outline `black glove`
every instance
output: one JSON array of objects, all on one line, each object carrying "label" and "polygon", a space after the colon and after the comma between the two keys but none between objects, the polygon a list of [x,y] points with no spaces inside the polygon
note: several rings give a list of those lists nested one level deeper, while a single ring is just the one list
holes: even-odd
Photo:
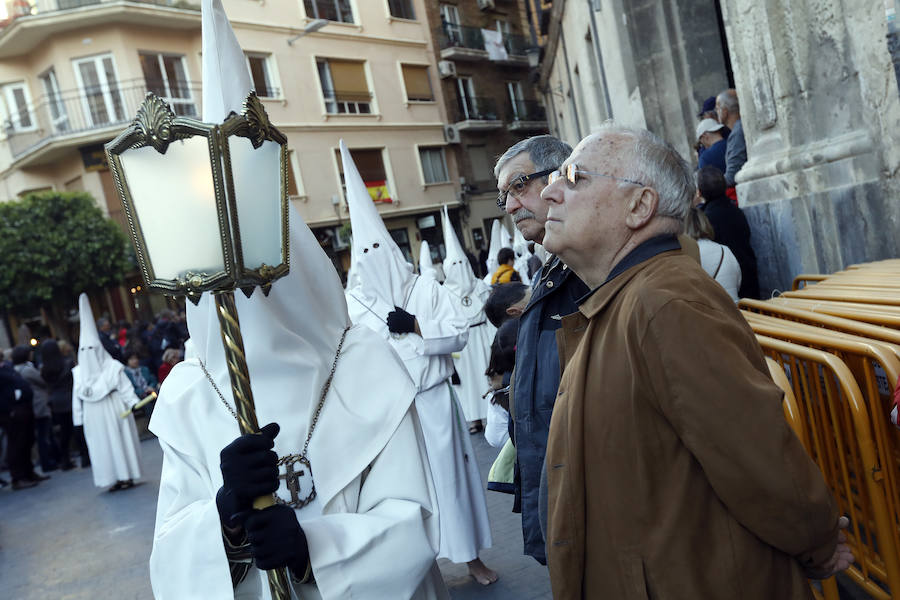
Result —
[{"label": "black glove", "polygon": [[245,520],[244,525],[251,548],[251,552],[259,569],[268,570],[284,567],[289,567],[298,579],[304,576],[309,559],[309,555],[306,537],[296,518],[295,510],[285,505],[275,505],[258,511],[254,510]]},{"label": "black glove", "polygon": [[220,466],[224,483],[217,494],[216,501],[221,521],[226,527],[233,528],[240,526],[241,519],[232,518],[251,509],[254,498],[274,493],[279,485],[277,464],[278,458],[273,450],[274,440],[280,429],[276,423],[270,423],[261,429],[260,434],[245,434],[236,439],[220,452]]},{"label": "black glove", "polygon": [[415,316],[401,308],[395,306],[395,310],[391,312],[387,315],[387,325],[390,332],[395,333],[411,333],[415,331]]}]

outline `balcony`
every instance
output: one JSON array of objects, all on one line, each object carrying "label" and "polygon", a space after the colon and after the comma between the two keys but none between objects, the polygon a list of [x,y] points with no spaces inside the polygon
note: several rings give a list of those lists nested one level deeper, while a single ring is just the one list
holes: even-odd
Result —
[{"label": "balcony", "polygon": [[[153,91],[163,97],[164,87],[161,82],[157,85],[148,86],[143,80],[118,83],[115,87],[98,86],[88,91],[78,90],[68,91],[53,97],[43,97],[38,103],[19,113],[15,121],[7,120],[3,126],[15,166],[21,168],[51,163],[78,146],[105,142],[114,137],[131,122],[148,91]],[[200,83],[187,83],[169,89],[170,97],[164,97],[177,115],[200,118]]]},{"label": "balcony", "polygon": [[[479,61],[489,59],[488,53],[485,48],[485,43],[480,28],[444,23],[441,27],[435,30],[435,36],[441,49],[440,54],[441,60]],[[527,66],[526,50],[529,46],[527,39],[523,36],[511,34],[504,34],[503,39],[508,56],[508,60],[496,61],[498,64]]]},{"label": "balcony", "polygon": [[503,124],[493,98],[483,97],[467,97],[463,99],[458,99],[457,106],[450,116],[459,131],[484,131],[502,128]]},{"label": "balcony", "polygon": [[59,34],[69,31],[114,24],[129,24],[150,27],[163,27],[171,29],[187,29],[200,30],[200,11],[199,0],[27,0],[12,9],[7,20],[0,23],[0,59],[24,55]]},{"label": "balcony", "polygon": [[508,128],[511,131],[546,131],[548,127],[546,112],[545,108],[537,101],[521,100],[511,104],[508,108],[508,115],[509,119]]}]

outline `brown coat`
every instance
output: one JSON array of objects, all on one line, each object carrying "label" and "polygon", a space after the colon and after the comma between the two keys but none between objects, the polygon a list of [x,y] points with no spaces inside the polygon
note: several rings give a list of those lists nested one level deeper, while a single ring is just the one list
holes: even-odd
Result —
[{"label": "brown coat", "polygon": [[799,563],[817,563],[830,556],[836,546],[838,511],[823,478],[783,419],[781,390],[771,382],[759,345],[727,293],[682,251],[667,251],[636,265],[601,287],[572,315],[564,319],[557,338],[564,371],[551,424],[546,461],[549,503],[547,549],[554,599],[774,600],[810,598],[810,592]]}]

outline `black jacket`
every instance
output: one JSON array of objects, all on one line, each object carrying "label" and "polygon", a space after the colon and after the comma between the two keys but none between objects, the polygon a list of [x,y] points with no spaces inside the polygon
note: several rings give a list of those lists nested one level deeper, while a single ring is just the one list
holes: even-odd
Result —
[{"label": "black jacket", "polygon": [[741,283],[738,293],[739,297],[759,299],[759,289],[756,257],[750,241],[751,233],[747,220],[742,210],[733,204],[729,198],[723,196],[719,198],[707,199],[703,210],[713,227],[715,235],[715,241],[728,247],[737,259],[741,270]]},{"label": "black jacket", "polygon": [[[8,414],[12,409],[14,405],[21,404],[30,406],[33,398],[33,392],[31,387],[12,367],[6,366],[0,366],[0,414]],[[15,391],[20,390],[21,394],[17,400]]]}]

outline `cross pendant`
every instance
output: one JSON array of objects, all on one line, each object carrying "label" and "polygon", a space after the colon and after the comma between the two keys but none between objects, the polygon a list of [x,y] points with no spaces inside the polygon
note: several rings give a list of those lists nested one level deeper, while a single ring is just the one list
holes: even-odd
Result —
[{"label": "cross pendant", "polygon": [[284,463],[285,474],[278,476],[284,481],[290,495],[290,500],[282,502],[296,508],[302,508],[311,502],[315,498],[316,493],[312,476],[311,466],[308,459],[304,456],[293,456],[287,458]]}]

